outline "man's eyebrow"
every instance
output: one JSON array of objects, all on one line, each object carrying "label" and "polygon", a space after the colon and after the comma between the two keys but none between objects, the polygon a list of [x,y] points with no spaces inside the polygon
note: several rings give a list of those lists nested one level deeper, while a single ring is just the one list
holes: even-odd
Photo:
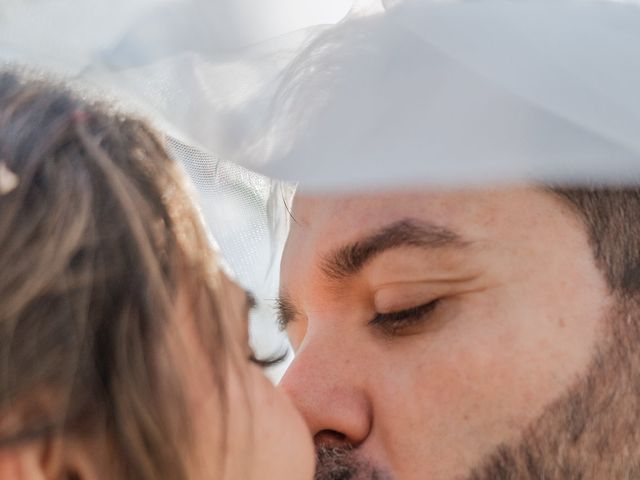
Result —
[{"label": "man's eyebrow", "polygon": [[[332,279],[337,280],[355,274],[376,256],[390,249],[405,246],[431,249],[452,247],[457,248],[464,248],[471,243],[463,238],[453,230],[431,223],[413,220],[401,220],[381,228],[359,240],[339,248],[325,257],[322,266],[323,272]],[[280,330],[284,331],[298,314],[293,302],[285,291],[281,291],[276,303],[277,322]]]},{"label": "man's eyebrow", "polygon": [[395,222],[382,228],[363,238],[339,248],[325,257],[322,263],[322,270],[330,279],[339,280],[357,273],[369,262],[375,257],[388,250],[401,247],[415,247],[429,249],[433,249],[449,247],[465,248],[470,242],[464,240],[459,234],[452,230],[436,224],[408,219]]}]

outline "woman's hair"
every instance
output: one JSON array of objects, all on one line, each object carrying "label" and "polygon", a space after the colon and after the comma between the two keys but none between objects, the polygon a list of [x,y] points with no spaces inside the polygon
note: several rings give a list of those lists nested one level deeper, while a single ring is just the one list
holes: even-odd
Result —
[{"label": "woman's hair", "polygon": [[[184,454],[188,448],[189,430],[180,393],[180,376],[171,370],[166,343],[167,325],[174,320],[177,292],[187,292],[192,314],[212,362],[225,362],[225,331],[216,306],[216,265],[198,215],[184,187],[180,171],[146,124],[71,94],[66,88],[16,74],[0,72],[0,447],[52,435],[80,436],[104,432],[116,460],[120,479],[186,479]],[[221,393],[224,389],[223,367],[212,369]],[[9,415],[17,416],[19,423],[1,421]]]}]

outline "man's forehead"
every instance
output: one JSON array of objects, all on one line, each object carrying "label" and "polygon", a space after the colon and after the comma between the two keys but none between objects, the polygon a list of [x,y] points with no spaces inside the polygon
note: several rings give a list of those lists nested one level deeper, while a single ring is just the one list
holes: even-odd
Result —
[{"label": "man's forehead", "polygon": [[399,217],[416,216],[433,216],[433,221],[439,220],[438,216],[447,213],[452,214],[454,210],[464,202],[464,194],[449,192],[388,192],[384,193],[369,193],[357,195],[295,195],[292,212],[294,219],[292,226],[293,231],[300,230],[331,229],[337,225],[343,225],[335,228],[342,230],[346,224],[364,229],[397,220]]},{"label": "man's forehead", "polygon": [[503,195],[507,192],[488,190],[469,190],[454,191],[420,191],[371,193],[356,195],[314,195],[304,194],[296,195],[292,211],[291,238],[323,236],[325,242],[332,240],[344,241],[349,237],[358,233],[370,231],[405,218],[418,218],[437,225],[447,226],[453,222],[471,222],[475,219],[482,221],[481,217],[499,194]]}]

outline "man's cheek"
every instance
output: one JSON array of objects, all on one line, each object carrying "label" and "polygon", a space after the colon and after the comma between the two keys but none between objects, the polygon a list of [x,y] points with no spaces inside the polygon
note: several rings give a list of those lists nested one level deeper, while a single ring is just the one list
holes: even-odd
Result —
[{"label": "man's cheek", "polygon": [[482,436],[485,441],[504,441],[516,434],[540,412],[546,402],[545,391],[533,377],[537,374],[530,358],[520,356],[506,348],[502,350],[477,345],[458,350],[449,348],[447,355],[433,356],[430,360],[417,365],[406,387],[413,398],[421,398],[413,417],[430,431],[445,431],[456,430],[465,434]]}]

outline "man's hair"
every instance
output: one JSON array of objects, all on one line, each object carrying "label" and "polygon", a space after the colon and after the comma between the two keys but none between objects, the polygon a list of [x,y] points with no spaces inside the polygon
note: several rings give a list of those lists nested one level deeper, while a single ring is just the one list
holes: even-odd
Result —
[{"label": "man's hair", "polygon": [[634,296],[640,292],[640,186],[591,186],[589,187],[554,187],[550,190],[569,204],[585,225],[596,263],[612,291],[623,296]]},{"label": "man's hair", "polygon": [[[165,343],[168,324],[174,320],[177,291],[186,292],[207,353],[219,364],[225,360],[225,332],[216,303],[215,262],[200,220],[184,187],[181,172],[145,123],[83,100],[61,87],[13,73],[0,73],[0,419],[14,413],[21,421],[16,425],[0,421],[0,448],[49,435],[90,436],[99,431],[112,447],[120,478],[152,480],[187,478],[184,457],[188,449],[189,424],[180,393],[180,376],[171,370]],[[224,367],[213,371],[224,406]]]}]

